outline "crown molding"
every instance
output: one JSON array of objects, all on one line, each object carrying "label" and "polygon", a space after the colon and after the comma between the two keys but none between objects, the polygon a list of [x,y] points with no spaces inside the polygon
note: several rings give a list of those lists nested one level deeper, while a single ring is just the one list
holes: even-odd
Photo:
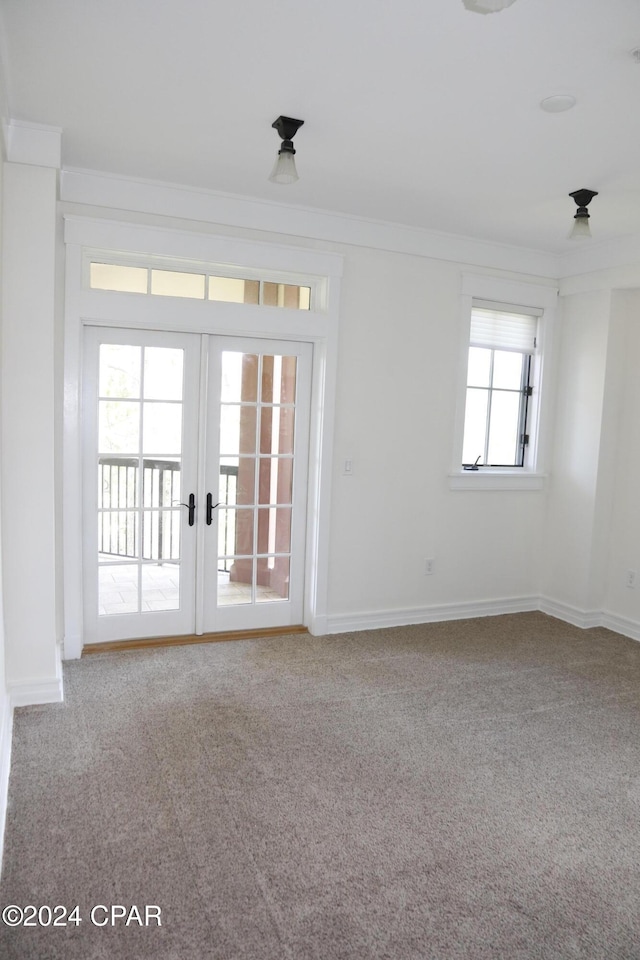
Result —
[{"label": "crown molding", "polygon": [[369,219],[328,211],[193,188],[187,186],[125,177],[107,173],[66,167],[61,173],[60,199],[65,202],[141,214],[151,214],[230,227],[273,233],[312,240],[366,247],[461,264],[471,267],[502,270],[543,279],[562,281],[575,277],[640,264],[640,234],[603,242],[581,244],[564,254],[548,252],[439,232],[398,223]]},{"label": "crown molding", "polygon": [[596,243],[589,242],[576,244],[574,249],[558,258],[559,278],[564,280],[597,271],[618,269],[640,263],[640,234],[623,237],[613,240]]},{"label": "crown molding", "polygon": [[61,142],[62,132],[60,128],[10,119],[3,123],[4,138],[7,160],[12,162],[59,169],[61,164]]},{"label": "crown molding", "polygon": [[131,179],[93,171],[65,168],[61,175],[61,201],[146,214],[153,214],[330,242],[380,249],[491,269],[497,269],[544,278],[557,279],[557,256],[546,252],[437,232],[401,224],[355,217],[337,213],[151,181]]}]

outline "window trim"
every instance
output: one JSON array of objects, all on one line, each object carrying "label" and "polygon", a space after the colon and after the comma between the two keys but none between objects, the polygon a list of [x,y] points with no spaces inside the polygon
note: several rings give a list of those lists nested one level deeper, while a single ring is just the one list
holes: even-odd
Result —
[{"label": "window trim", "polygon": [[[450,490],[539,490],[544,487],[550,442],[550,412],[553,400],[552,393],[553,344],[558,287],[542,285],[481,275],[462,274],[460,309],[460,344],[456,410],[453,438],[452,462],[448,477]],[[462,470],[462,454],[472,305],[474,300],[488,301],[507,310],[531,310],[539,314],[536,354],[532,358],[531,380],[534,390],[529,402],[529,431],[530,441],[525,452],[525,461],[522,467],[484,467],[476,471]]]}]

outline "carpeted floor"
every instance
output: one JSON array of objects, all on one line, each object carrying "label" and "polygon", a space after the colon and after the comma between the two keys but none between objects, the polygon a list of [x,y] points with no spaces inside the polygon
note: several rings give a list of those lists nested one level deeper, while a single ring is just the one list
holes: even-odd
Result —
[{"label": "carpeted floor", "polygon": [[[80,925],[10,929],[0,925],[0,956],[5,960],[339,960],[571,960],[640,960],[640,645],[602,629],[582,631],[540,614],[524,614],[317,638],[291,637],[89,657],[65,666],[66,704],[17,710],[0,905],[79,905]],[[162,926],[115,923],[92,925],[90,908],[113,905],[160,906]],[[100,907],[93,917],[100,923],[110,916]]]}]

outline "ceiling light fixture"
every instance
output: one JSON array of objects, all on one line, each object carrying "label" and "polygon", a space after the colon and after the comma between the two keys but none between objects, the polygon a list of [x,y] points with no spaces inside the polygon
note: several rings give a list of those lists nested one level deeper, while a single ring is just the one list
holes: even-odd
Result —
[{"label": "ceiling light fixture", "polygon": [[272,125],[277,131],[282,140],[281,146],[274,166],[269,178],[270,182],[281,184],[288,184],[296,182],[299,178],[297,172],[294,159],[295,151],[292,140],[300,126],[305,122],[280,115]]},{"label": "ceiling light fixture", "polygon": [[516,0],[463,0],[464,5],[468,10],[483,14],[487,14],[500,11],[508,7],[513,4]]},{"label": "ceiling light fixture", "polygon": [[591,233],[589,225],[589,220],[590,216],[587,207],[591,200],[598,195],[599,192],[584,188],[569,194],[574,200],[578,208],[574,218],[574,225],[569,235],[569,239],[574,240],[591,239]]}]

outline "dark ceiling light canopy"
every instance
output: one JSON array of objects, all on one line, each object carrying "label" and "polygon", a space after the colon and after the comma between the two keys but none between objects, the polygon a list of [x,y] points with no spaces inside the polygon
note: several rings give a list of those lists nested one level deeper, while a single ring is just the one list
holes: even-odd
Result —
[{"label": "dark ceiling light canopy", "polygon": [[296,182],[299,178],[297,172],[294,159],[295,151],[292,140],[298,129],[303,125],[304,121],[283,116],[279,116],[271,126],[276,129],[282,141],[275,164],[269,178],[270,182],[281,184],[288,184]]},{"label": "dark ceiling light canopy", "polygon": [[578,209],[574,216],[574,225],[569,235],[569,239],[576,240],[587,239],[591,239],[591,233],[589,225],[589,221],[590,215],[587,208],[592,199],[599,194],[599,192],[583,188],[569,194],[574,200]]}]

